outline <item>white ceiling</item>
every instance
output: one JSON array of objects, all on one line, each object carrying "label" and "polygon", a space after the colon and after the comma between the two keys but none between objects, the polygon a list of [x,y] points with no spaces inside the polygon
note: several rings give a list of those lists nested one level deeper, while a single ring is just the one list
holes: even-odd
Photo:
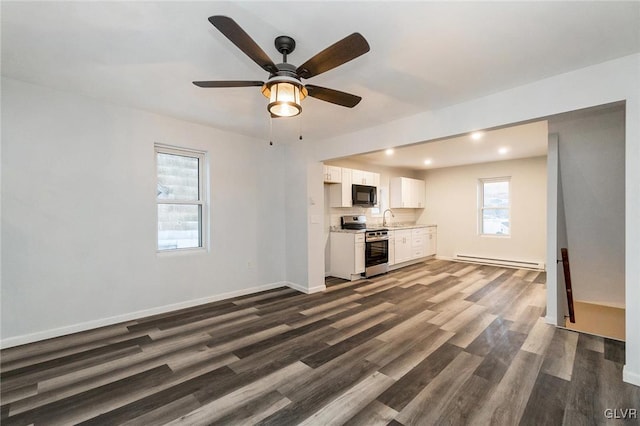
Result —
[{"label": "white ceiling", "polygon": [[[416,170],[423,170],[486,162],[508,160],[547,155],[548,126],[546,120],[488,131],[478,132],[476,138],[469,134],[451,138],[392,149],[392,153],[387,154],[386,150],[352,156],[348,159],[362,163],[372,164]],[[430,160],[430,164],[425,164],[425,160]]]},{"label": "white ceiling", "polygon": [[233,79],[266,80],[268,74],[245,56],[207,21],[208,16],[219,14],[232,17],[276,62],[281,62],[272,40],[281,33],[294,37],[298,45],[288,61],[297,66],[329,45],[355,31],[362,33],[371,45],[370,53],[307,81],[314,84],[360,95],[364,100],[353,110],[309,98],[303,101],[303,113],[299,118],[274,120],[274,134],[283,142],[297,138],[299,128],[310,141],[351,132],[427,110],[439,108],[550,76],[640,51],[640,2],[300,2],[267,1],[253,2],[21,2],[1,1],[2,76],[85,95],[265,139],[269,138],[269,120],[265,100],[258,87],[226,89],[201,89],[190,84],[195,80]]}]

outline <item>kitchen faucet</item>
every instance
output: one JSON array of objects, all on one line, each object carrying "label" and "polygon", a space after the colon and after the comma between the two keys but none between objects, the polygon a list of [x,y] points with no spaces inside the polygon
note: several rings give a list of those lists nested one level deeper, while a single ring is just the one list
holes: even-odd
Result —
[{"label": "kitchen faucet", "polygon": [[392,217],[395,218],[395,216],[392,210],[390,209],[386,209],[383,214],[383,222],[382,226],[387,226],[386,221],[386,213],[389,212],[390,212]]}]

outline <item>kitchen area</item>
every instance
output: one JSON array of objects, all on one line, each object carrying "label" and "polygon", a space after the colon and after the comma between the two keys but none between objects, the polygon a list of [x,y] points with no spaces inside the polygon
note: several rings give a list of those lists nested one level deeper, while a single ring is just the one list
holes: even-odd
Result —
[{"label": "kitchen area", "polygon": [[[368,152],[323,161],[325,277],[329,276],[352,280],[370,276],[424,261],[435,256],[442,260],[544,270],[546,255],[547,162],[548,124],[544,120],[501,128],[469,133],[446,139]],[[497,195],[491,192],[492,185],[501,185],[501,193]],[[379,243],[373,239],[381,239],[386,242]]]},{"label": "kitchen area", "polygon": [[367,278],[420,262],[436,255],[437,245],[437,224],[417,223],[426,206],[426,188],[424,179],[418,179],[412,171],[378,166],[343,163],[353,167],[343,167],[333,164],[324,164],[325,202],[325,224],[329,224],[325,232],[325,275],[350,280]]}]

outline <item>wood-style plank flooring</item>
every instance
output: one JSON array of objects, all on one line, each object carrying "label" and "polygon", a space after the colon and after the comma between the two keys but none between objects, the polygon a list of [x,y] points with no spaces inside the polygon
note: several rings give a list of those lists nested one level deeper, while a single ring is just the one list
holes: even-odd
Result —
[{"label": "wood-style plank flooring", "polygon": [[638,424],[638,420],[607,420],[604,409],[640,409],[640,388],[621,382],[625,344],[545,325],[545,274],[537,272],[432,260],[357,283],[328,278],[328,291],[308,296],[285,287],[1,351],[1,424],[6,425],[48,424],[143,425],[165,424],[364,425],[518,425]]}]

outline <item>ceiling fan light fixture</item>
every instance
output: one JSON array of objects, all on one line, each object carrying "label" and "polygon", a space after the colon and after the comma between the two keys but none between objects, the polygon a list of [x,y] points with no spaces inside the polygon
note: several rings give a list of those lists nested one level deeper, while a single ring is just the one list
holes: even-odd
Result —
[{"label": "ceiling fan light fixture", "polygon": [[279,76],[270,80],[262,87],[262,94],[270,100],[267,109],[273,116],[282,117],[292,117],[298,115],[302,111],[301,102],[307,95],[307,90],[297,79],[284,76]]},{"label": "ceiling fan light fixture", "polygon": [[268,111],[272,114],[279,117],[290,117],[298,115],[302,110],[300,99],[300,88],[293,84],[286,82],[282,82],[280,83],[275,83],[270,90],[270,102],[267,107]]}]

